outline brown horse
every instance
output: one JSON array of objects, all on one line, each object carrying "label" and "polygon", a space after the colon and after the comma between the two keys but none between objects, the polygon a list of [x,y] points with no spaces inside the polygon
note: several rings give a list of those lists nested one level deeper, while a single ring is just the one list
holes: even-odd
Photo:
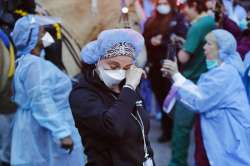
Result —
[{"label": "brown horse", "polygon": [[[73,46],[77,51],[79,56],[80,51],[75,44],[78,43],[82,47],[87,43],[97,38],[98,34],[102,31],[106,29],[121,27],[123,26],[121,19],[121,4],[119,0],[83,0],[74,0],[66,1],[50,0],[51,1],[44,0],[37,0],[37,2],[53,16],[62,18],[63,25],[70,35],[69,37]],[[129,10],[129,23],[134,30],[140,31],[139,24],[142,17],[137,1],[133,0],[126,0],[125,3]],[[71,56],[69,56],[69,50],[64,47],[63,54],[63,60],[67,70],[70,75],[75,75],[80,71],[75,62]],[[145,63],[145,59],[146,53],[144,52],[140,59],[141,63]],[[93,12],[93,2],[96,1],[96,5],[94,4],[95,8]]]}]

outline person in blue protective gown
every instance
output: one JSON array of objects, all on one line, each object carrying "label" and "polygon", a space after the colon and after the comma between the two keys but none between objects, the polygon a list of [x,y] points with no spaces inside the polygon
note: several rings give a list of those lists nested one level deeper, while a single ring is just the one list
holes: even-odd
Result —
[{"label": "person in blue protective gown", "polygon": [[201,127],[203,142],[208,160],[209,165],[224,166],[241,166],[250,165],[250,160],[249,156],[250,152],[250,107],[247,99],[246,90],[242,80],[245,71],[244,66],[236,49],[236,41],[230,32],[218,29],[213,31],[206,36],[206,44],[204,47],[208,72],[203,74],[196,85],[182,76],[178,71],[176,62],[166,60],[163,65],[162,70],[165,74],[170,74],[174,82],[174,87],[177,88],[176,99],[189,109],[191,111],[200,113],[201,119]]},{"label": "person in blue protective gown", "polygon": [[14,101],[18,104],[18,109],[14,121],[13,132],[11,144],[11,166],[84,166],[83,149],[80,136],[74,122],[68,100],[69,94],[72,88],[71,81],[66,74],[62,72],[53,64],[43,59],[44,55],[44,48],[52,44],[53,40],[49,33],[44,30],[43,25],[51,21],[45,17],[29,15],[18,20],[11,35],[17,50],[16,72],[14,78]]}]

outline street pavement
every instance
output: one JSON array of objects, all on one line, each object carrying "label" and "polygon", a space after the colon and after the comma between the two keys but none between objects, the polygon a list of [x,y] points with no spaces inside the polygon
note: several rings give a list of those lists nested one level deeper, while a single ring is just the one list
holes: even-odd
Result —
[{"label": "street pavement", "polygon": [[[171,158],[171,146],[169,142],[167,143],[158,143],[157,140],[161,133],[160,125],[160,121],[159,121],[152,119],[151,122],[151,127],[149,135],[150,142],[154,152],[154,157],[156,165],[157,166],[167,166]],[[193,133],[191,136],[191,144],[189,149],[188,166],[194,166],[193,151],[194,153],[194,142]]]}]

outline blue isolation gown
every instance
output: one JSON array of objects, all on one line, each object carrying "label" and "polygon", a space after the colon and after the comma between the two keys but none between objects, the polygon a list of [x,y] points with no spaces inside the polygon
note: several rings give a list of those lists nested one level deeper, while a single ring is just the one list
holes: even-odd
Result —
[{"label": "blue isolation gown", "polygon": [[181,79],[177,79],[174,86],[177,87],[177,97],[179,101],[191,111],[200,113],[201,121],[201,125],[203,141],[209,161],[211,166],[250,166],[250,109],[245,88],[240,75],[236,68],[229,64],[223,63],[223,64],[203,74],[196,85],[182,77],[182,82]]},{"label": "blue isolation gown", "polygon": [[[11,152],[11,165],[14,166],[83,166],[84,164],[83,149],[80,136],[76,128],[68,101],[68,97],[72,87],[70,79],[61,71],[51,63],[39,57],[29,54],[19,57],[16,72],[14,78],[14,100],[18,105],[18,109],[15,117],[13,129]],[[60,147],[60,139],[70,135],[74,143],[74,149],[70,155],[67,150],[65,150]]]}]

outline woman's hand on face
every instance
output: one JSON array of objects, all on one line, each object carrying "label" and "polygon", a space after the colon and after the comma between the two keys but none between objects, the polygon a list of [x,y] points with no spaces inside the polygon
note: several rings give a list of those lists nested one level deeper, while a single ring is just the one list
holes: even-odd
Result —
[{"label": "woman's hand on face", "polygon": [[178,69],[177,61],[175,58],[175,61],[168,60],[164,60],[163,63],[161,70],[163,72],[163,76],[171,75],[171,77],[175,74],[179,72]]},{"label": "woman's hand on face", "polygon": [[127,70],[126,73],[126,83],[127,85],[131,85],[134,89],[136,89],[140,82],[142,77],[146,78],[146,73],[143,69],[139,68],[137,68],[137,67],[133,65],[134,66],[129,67],[131,68]]}]

